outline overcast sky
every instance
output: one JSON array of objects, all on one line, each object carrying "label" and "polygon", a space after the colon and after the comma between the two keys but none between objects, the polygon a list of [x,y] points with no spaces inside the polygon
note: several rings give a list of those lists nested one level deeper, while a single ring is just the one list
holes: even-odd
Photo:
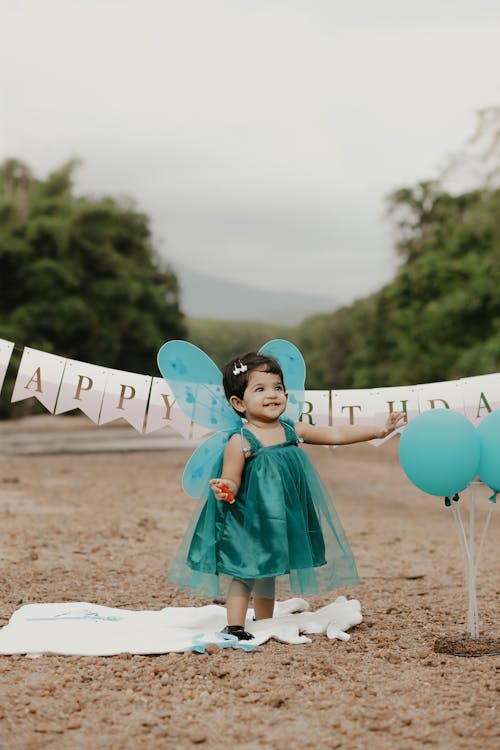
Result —
[{"label": "overcast sky", "polygon": [[162,254],[174,264],[184,263],[198,271],[270,289],[316,291],[345,303],[375,290],[391,278],[396,265],[392,228],[384,218],[384,197],[396,187],[432,177],[473,132],[478,108],[500,104],[500,1],[490,0],[247,0],[0,0],[0,159],[12,156],[25,160],[41,178],[73,155],[84,159],[76,181],[79,193],[132,195],[151,219]]}]

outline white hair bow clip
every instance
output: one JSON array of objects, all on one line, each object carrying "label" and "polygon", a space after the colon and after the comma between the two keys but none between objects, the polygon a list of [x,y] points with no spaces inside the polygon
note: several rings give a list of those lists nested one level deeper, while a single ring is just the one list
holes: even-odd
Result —
[{"label": "white hair bow clip", "polygon": [[243,373],[247,371],[248,367],[239,360],[234,362],[233,373],[235,375],[237,375]]}]

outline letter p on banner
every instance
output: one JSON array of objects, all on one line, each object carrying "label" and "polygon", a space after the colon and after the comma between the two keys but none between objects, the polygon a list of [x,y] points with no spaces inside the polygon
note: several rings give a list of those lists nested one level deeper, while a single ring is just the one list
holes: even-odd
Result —
[{"label": "letter p on banner", "polygon": [[109,370],[98,424],[104,424],[119,418],[123,418],[139,432],[143,433],[144,421],[151,385],[152,377],[148,376],[116,370]]},{"label": "letter p on banner", "polygon": [[74,360],[68,359],[62,380],[56,407],[55,414],[61,414],[78,408],[95,423],[99,423],[99,416],[104,393],[107,376],[110,371],[106,368]]}]

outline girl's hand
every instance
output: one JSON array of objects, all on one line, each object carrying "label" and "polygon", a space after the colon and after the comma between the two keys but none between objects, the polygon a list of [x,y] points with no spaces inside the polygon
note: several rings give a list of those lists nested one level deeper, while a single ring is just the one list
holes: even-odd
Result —
[{"label": "girl's hand", "polygon": [[381,433],[380,437],[383,438],[390,434],[395,430],[403,425],[405,421],[406,417],[405,412],[392,412],[388,417],[383,428],[381,429]]},{"label": "girl's hand", "polygon": [[237,490],[235,483],[231,480],[227,479],[213,479],[209,482],[217,500],[225,501],[231,504],[235,502],[235,498],[234,495]]}]

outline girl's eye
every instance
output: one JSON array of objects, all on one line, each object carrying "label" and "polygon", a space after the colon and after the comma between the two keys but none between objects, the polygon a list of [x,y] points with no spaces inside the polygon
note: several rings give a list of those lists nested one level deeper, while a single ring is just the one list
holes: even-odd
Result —
[{"label": "girl's eye", "polygon": [[274,388],[279,391],[282,391],[283,390],[283,386],[279,385]]}]

